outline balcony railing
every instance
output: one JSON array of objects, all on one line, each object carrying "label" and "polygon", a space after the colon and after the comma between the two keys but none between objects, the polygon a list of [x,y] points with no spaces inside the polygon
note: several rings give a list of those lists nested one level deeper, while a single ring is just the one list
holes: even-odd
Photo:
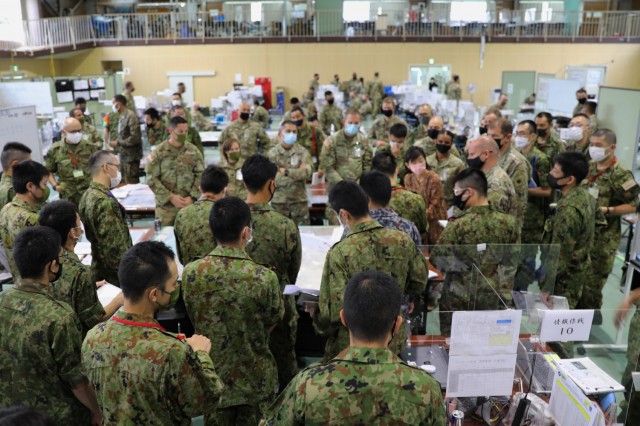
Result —
[{"label": "balcony railing", "polygon": [[466,40],[484,36],[490,41],[520,41],[533,40],[545,42],[581,40],[585,41],[640,42],[640,12],[567,12],[544,15],[522,11],[504,11],[487,13],[486,22],[451,21],[445,9],[435,9],[419,14],[403,9],[386,11],[383,15],[372,15],[370,19],[363,22],[349,22],[344,20],[341,10],[318,12],[306,18],[293,18],[290,13],[263,12],[261,22],[251,22],[203,13],[114,14],[43,19],[23,22],[23,43],[11,41],[0,41],[0,50],[29,51],[54,50],[65,47],[75,49],[79,45],[118,44],[124,42],[144,43],[207,42],[232,42],[236,39],[254,39],[258,41],[371,41],[397,40],[444,41]]}]

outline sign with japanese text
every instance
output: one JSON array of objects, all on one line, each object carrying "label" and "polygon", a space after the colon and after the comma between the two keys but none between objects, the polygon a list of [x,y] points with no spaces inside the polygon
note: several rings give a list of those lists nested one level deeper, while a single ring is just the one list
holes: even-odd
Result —
[{"label": "sign with japanese text", "polygon": [[545,310],[542,321],[540,335],[540,340],[545,342],[562,341],[588,341],[594,315],[594,310]]}]

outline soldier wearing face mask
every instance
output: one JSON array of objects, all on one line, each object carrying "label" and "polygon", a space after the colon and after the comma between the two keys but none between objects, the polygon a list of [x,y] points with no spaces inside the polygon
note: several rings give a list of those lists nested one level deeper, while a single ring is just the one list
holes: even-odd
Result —
[{"label": "soldier wearing face mask", "polygon": [[[427,136],[415,142],[414,146],[421,148],[428,157],[436,152],[436,140],[439,133],[445,130],[444,122],[441,117],[435,115],[429,122],[427,129]],[[451,154],[457,157],[461,157],[456,147],[452,146],[450,150]]]},{"label": "soldier wearing face mask", "polygon": [[321,110],[319,116],[319,121],[322,129],[325,134],[331,135],[332,127],[334,132],[337,132],[342,129],[343,124],[342,123],[343,117],[342,110],[334,104],[335,100],[332,91],[326,91],[324,95],[327,103]]},{"label": "soldier wearing face mask", "polygon": [[238,119],[227,126],[220,135],[220,140],[225,141],[229,139],[234,139],[240,142],[241,159],[245,159],[257,153],[261,153],[266,154],[272,145],[269,137],[262,126],[258,123],[250,120],[250,113],[251,109],[248,102],[242,102],[239,109],[239,115]]},{"label": "soldier wearing face mask", "polygon": [[46,201],[47,193],[45,189],[49,172],[43,165],[31,160],[26,160],[13,166],[12,181],[16,194],[11,202],[4,206],[0,212],[0,239],[7,253],[10,269],[15,280],[19,279],[19,271],[13,259],[13,248],[15,240],[19,232],[28,227],[37,225],[40,206]]},{"label": "soldier wearing face mask", "polygon": [[597,204],[595,235],[593,249],[591,253],[593,274],[592,286],[585,286],[583,297],[579,306],[583,309],[600,309],[602,302],[602,290],[613,267],[616,252],[620,243],[621,233],[621,217],[634,212],[638,203],[640,189],[632,173],[623,165],[619,161],[615,154],[617,138],[614,132],[607,129],[602,129],[593,134],[590,139],[589,153],[592,159],[590,163],[588,176],[585,182],[591,195],[595,200]]},{"label": "soldier wearing face mask", "polygon": [[440,176],[440,180],[443,187],[445,204],[447,209],[453,206],[453,180],[455,176],[467,167],[466,163],[456,156],[452,154],[452,149],[455,149],[453,142],[455,135],[451,132],[443,130],[438,133],[435,146],[436,150],[433,154],[427,156],[427,165]]},{"label": "soldier wearing face mask", "polygon": [[401,123],[395,123],[389,130],[388,139],[390,144],[379,150],[377,152],[387,151],[393,154],[397,161],[401,164],[398,171],[398,176],[399,182],[403,182],[405,174],[408,172],[402,160],[406,152],[409,147],[406,142],[407,134],[407,127]]},{"label": "soldier wearing face mask", "polygon": [[147,138],[151,146],[154,146],[162,142],[167,139],[168,135],[167,129],[162,121],[161,121],[159,113],[155,108],[149,108],[144,112],[145,118]]},{"label": "soldier wearing face mask", "polygon": [[136,109],[134,100],[133,95],[134,90],[135,92],[135,88],[132,82],[131,83],[130,81],[125,83],[125,88],[123,94],[123,95],[126,99],[126,107],[130,110],[135,113]]},{"label": "soldier wearing face mask", "polygon": [[326,138],[326,136],[319,127],[310,125],[303,109],[299,107],[294,107],[291,111],[291,120],[297,127],[297,143],[308,150],[312,159],[314,170],[318,169],[320,155],[322,148],[322,144]]},{"label": "soldier wearing face mask", "polygon": [[408,146],[412,146],[415,142],[426,137],[429,123],[433,115],[432,107],[428,104],[421,104],[417,109],[415,113],[416,117],[419,122],[415,129],[411,132],[407,139]]},{"label": "soldier wearing face mask", "polygon": [[178,210],[192,204],[194,200],[198,199],[200,194],[199,185],[204,166],[204,158],[198,149],[187,141],[188,125],[185,119],[179,117],[175,117],[170,120],[169,138],[158,146],[150,155],[146,167],[147,181],[150,188],[155,194],[156,216],[161,222],[163,226],[172,226]]},{"label": "soldier wearing face mask", "polygon": [[87,117],[80,108],[75,108],[70,111],[69,116],[76,119],[81,123],[83,135],[82,139],[89,142],[90,144],[94,145],[96,149],[102,149],[104,142],[102,137],[95,127],[87,121]]},{"label": "soldier wearing face mask", "polygon": [[126,98],[122,95],[116,95],[113,99],[112,109],[114,113],[113,122],[110,121],[110,126],[111,132],[110,137],[109,146],[117,150],[120,160],[121,172],[125,182],[129,184],[139,183],[140,167],[140,161],[142,157],[142,144],[139,120],[135,113],[126,108]]},{"label": "soldier wearing face mask", "polygon": [[557,136],[552,128],[553,120],[552,115],[546,112],[541,112],[536,115],[535,120],[537,131],[536,147],[546,155],[549,159],[553,159],[559,152],[564,152],[565,148],[563,143]]},{"label": "soldier wearing face mask", "polygon": [[389,129],[396,124],[401,124],[406,126],[408,132],[408,126],[406,122],[395,115],[395,104],[393,98],[387,97],[382,102],[382,111],[383,116],[375,120],[371,128],[370,128],[368,136],[378,148],[387,146],[389,141],[388,139]]},{"label": "soldier wearing face mask", "polygon": [[60,199],[66,199],[78,205],[82,195],[89,186],[91,179],[88,167],[88,161],[91,154],[98,148],[83,138],[82,126],[76,118],[68,118],[64,121],[62,133],[62,140],[52,145],[46,156],[45,165],[50,172],[49,183],[60,195]]},{"label": "soldier wearing face mask", "polygon": [[576,97],[577,103],[573,110],[573,116],[582,112],[583,105],[587,102],[588,99],[586,90],[583,88],[579,88],[576,93]]},{"label": "soldier wearing face mask", "polygon": [[91,154],[88,165],[92,178],[92,182],[81,198],[79,206],[79,212],[84,225],[87,238],[91,243],[92,249],[92,262],[91,267],[94,282],[104,280],[118,286],[118,266],[125,252],[133,245],[125,217],[125,211],[111,192],[121,181],[120,164],[118,158],[110,151],[102,150]]},{"label": "soldier wearing face mask", "polygon": [[574,116],[570,122],[567,130],[563,130],[564,138],[568,142],[566,148],[567,151],[572,151],[579,152],[586,156],[589,161],[591,158],[589,154],[589,139],[592,133],[592,129],[589,122],[589,118],[585,114],[579,113]]}]

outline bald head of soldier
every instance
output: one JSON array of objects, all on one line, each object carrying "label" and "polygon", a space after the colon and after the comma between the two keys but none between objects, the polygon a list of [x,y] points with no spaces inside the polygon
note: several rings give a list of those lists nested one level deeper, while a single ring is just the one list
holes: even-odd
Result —
[{"label": "bald head of soldier", "polygon": [[403,318],[400,311],[401,305],[401,293],[395,279],[389,275],[379,271],[367,270],[353,276],[348,282],[345,289],[343,307],[340,311],[341,322],[349,329],[350,347],[360,347],[386,348],[393,337],[403,323]]},{"label": "bald head of soldier", "polygon": [[425,128],[427,127],[433,115],[432,107],[428,104],[423,104],[418,107],[418,108],[416,112],[417,117],[421,125],[425,126]]},{"label": "bald head of soldier", "polygon": [[16,142],[8,142],[4,146],[0,155],[0,164],[2,165],[3,173],[8,176],[12,176],[12,171],[14,165],[26,160],[31,160],[31,149],[22,143]]},{"label": "bald head of soldier", "polygon": [[245,101],[246,102],[242,102],[239,108],[239,120],[242,122],[246,122],[248,121],[250,117],[251,107],[249,103]]},{"label": "bald head of soldier", "polygon": [[69,117],[64,120],[63,124],[62,135],[66,144],[75,145],[79,144],[82,139],[83,135],[82,130],[82,124],[75,118]]},{"label": "bald head of soldier", "polygon": [[468,153],[467,160],[468,166],[471,168],[483,171],[485,174],[497,164],[499,157],[499,151],[497,143],[493,139],[488,136],[481,136],[469,142],[468,141],[466,149]]},{"label": "bald head of soldier", "polygon": [[434,116],[429,122],[427,130],[427,133],[430,139],[434,141],[436,140],[439,133],[444,130],[444,124],[443,119],[439,116]]}]

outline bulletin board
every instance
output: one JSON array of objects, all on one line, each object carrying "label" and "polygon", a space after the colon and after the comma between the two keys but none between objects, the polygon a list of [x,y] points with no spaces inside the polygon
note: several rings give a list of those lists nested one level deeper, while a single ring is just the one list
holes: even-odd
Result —
[{"label": "bulletin board", "polygon": [[572,117],[574,108],[576,103],[575,96],[575,92],[581,87],[579,82],[574,80],[567,80],[555,78],[539,77],[536,89],[536,111],[539,112],[543,111],[548,112],[554,116]]},{"label": "bulletin board", "polygon": [[605,85],[607,67],[603,65],[592,65],[578,66],[568,65],[566,68],[566,80],[574,80],[580,83],[580,87],[584,87],[588,94],[589,95],[598,95],[600,85]]},{"label": "bulletin board", "polygon": [[630,170],[635,171],[637,166],[638,145],[640,142],[640,90],[609,87],[605,86],[601,86],[599,90],[597,115],[600,122],[600,128],[607,128],[615,131],[617,138],[616,155],[619,161]]},{"label": "bulletin board", "polygon": [[504,109],[511,110],[517,113],[521,108],[524,103],[525,99],[535,92],[536,78],[536,71],[504,71],[502,74],[502,93],[506,93],[508,96],[508,103]]},{"label": "bulletin board", "polygon": [[24,106],[22,107],[0,108],[0,147],[9,142],[20,142],[32,149],[31,155],[34,161],[43,162],[42,150],[38,130],[38,126],[35,106]]}]

